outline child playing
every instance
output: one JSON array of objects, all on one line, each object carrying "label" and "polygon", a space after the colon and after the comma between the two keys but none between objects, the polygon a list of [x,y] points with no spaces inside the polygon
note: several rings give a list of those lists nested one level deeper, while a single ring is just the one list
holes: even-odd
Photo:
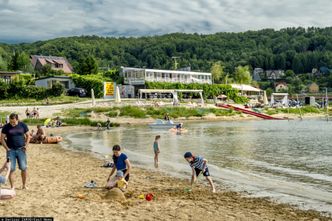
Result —
[{"label": "child playing", "polygon": [[114,166],[111,171],[110,175],[108,177],[107,181],[108,183],[111,179],[111,178],[115,171],[122,171],[124,175],[123,176],[126,182],[127,181],[128,183],[131,169],[131,165],[127,155],[121,152],[121,147],[118,145],[114,145],[112,149],[113,149],[113,157]]},{"label": "child playing", "polygon": [[210,176],[208,168],[206,164],[207,164],[207,160],[200,156],[195,156],[190,152],[186,152],[184,155],[184,157],[190,165],[192,169],[192,173],[191,184],[192,186],[196,180],[196,176],[197,178],[202,172],[203,174],[203,175],[208,181],[212,189],[212,192],[215,193],[215,188],[212,180]]},{"label": "child playing", "polygon": [[154,151],[155,155],[154,158],[154,162],[155,168],[158,168],[159,163],[158,156],[160,152],[159,148],[159,144],[158,142],[160,138],[160,135],[157,135],[155,138],[155,140],[153,146]]},{"label": "child playing", "polygon": [[123,171],[120,170],[116,172],[116,176],[113,179],[108,182],[106,187],[107,189],[111,189],[115,187],[117,187],[121,190],[124,191],[125,188],[126,190],[126,188],[128,184],[128,183],[124,178],[124,176]]},{"label": "child playing", "polygon": [[[5,170],[7,170],[6,175],[4,176],[0,176],[0,184],[5,184],[9,177],[10,171],[10,162],[8,158],[7,160],[3,166],[0,170],[0,174],[1,173]],[[14,189],[0,189],[0,200],[10,199],[14,197],[16,194]]]}]

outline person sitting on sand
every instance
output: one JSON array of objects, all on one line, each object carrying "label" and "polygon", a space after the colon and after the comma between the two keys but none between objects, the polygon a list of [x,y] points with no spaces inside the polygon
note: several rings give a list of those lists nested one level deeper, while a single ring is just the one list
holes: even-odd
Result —
[{"label": "person sitting on sand", "polygon": [[124,178],[124,176],[123,171],[120,170],[116,172],[116,176],[107,183],[106,187],[107,189],[111,189],[115,187],[117,187],[121,190],[124,191],[125,188],[126,190],[126,188],[128,184],[128,183]]},{"label": "person sitting on sand", "polygon": [[154,151],[155,155],[154,158],[154,162],[155,168],[158,168],[159,163],[158,156],[160,152],[159,145],[158,140],[159,142],[160,136],[161,135],[157,135],[155,138],[155,140],[153,146]]},{"label": "person sitting on sand", "polygon": [[61,127],[62,126],[62,122],[59,116],[57,118],[56,116],[55,123],[56,128],[57,127]]},{"label": "person sitting on sand", "polygon": [[106,126],[107,130],[109,130],[111,126],[111,123],[109,117],[106,122]]},{"label": "person sitting on sand", "polygon": [[168,113],[165,113],[164,118],[165,121],[170,121],[170,117],[169,117]]},{"label": "person sitting on sand", "polygon": [[214,184],[210,176],[210,174],[207,165],[207,160],[200,156],[194,156],[191,152],[187,152],[183,155],[186,160],[190,165],[192,169],[192,173],[191,184],[192,186],[195,182],[197,177],[202,173],[204,174],[202,175],[206,178],[210,185],[214,194],[215,190]]},{"label": "person sitting on sand", "polygon": [[[10,173],[10,162],[8,157],[7,160],[2,167],[1,169],[0,167],[0,174],[5,170],[7,171],[5,176],[0,176],[0,184],[5,184],[9,177]],[[0,200],[10,199],[14,197],[16,194],[14,189],[0,189]]]},{"label": "person sitting on sand", "polygon": [[42,143],[43,139],[44,140],[46,136],[46,134],[44,130],[41,126],[42,125],[37,125],[37,131],[35,135],[33,136],[33,140],[35,140],[37,144],[38,143]]},{"label": "person sitting on sand", "polygon": [[124,178],[128,183],[129,179],[129,176],[131,168],[131,165],[129,160],[126,154],[122,153],[121,152],[121,147],[118,145],[114,145],[113,148],[113,161],[115,166],[112,169],[107,181],[108,182],[110,181],[113,174],[114,174],[115,170],[120,171],[122,171],[124,174]]}]

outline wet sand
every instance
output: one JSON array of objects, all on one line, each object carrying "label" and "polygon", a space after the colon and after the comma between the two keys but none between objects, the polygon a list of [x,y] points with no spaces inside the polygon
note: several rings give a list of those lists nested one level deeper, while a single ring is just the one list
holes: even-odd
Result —
[{"label": "wet sand", "polygon": [[[199,178],[199,183],[195,186],[192,192],[184,191],[189,185],[189,176],[187,180],[170,177],[160,172],[150,171],[137,168],[134,164],[129,186],[125,194],[126,199],[118,201],[109,195],[109,191],[102,188],[106,183],[107,177],[111,169],[101,167],[104,161],[96,158],[92,154],[65,150],[56,144],[31,144],[28,150],[28,165],[29,169],[28,190],[20,190],[21,182],[19,171],[15,173],[17,192],[16,198],[6,201],[0,201],[0,216],[46,216],[53,217],[57,220],[295,220],[332,220],[331,218],[324,217],[314,211],[303,211],[287,205],[274,203],[266,199],[252,198],[224,189],[219,188],[215,194],[211,193],[207,183]],[[90,189],[84,188],[83,185],[90,180],[94,180],[100,188]],[[151,201],[137,198],[140,194],[154,193],[155,198]],[[1,146],[0,159],[5,159],[5,151]],[[79,130],[81,128],[72,128],[68,127],[60,129],[67,131]],[[57,129],[50,132],[56,133]]]}]

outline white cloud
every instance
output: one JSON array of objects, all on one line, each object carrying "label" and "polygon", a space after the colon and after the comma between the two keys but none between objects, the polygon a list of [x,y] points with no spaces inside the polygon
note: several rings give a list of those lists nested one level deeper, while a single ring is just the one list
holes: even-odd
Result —
[{"label": "white cloud", "polygon": [[332,6],[332,0],[294,0],[290,1],[282,0],[259,1],[255,0],[170,0],[166,1],[154,0],[128,0],[124,1],[114,0],[56,0],[0,0],[0,39],[8,41],[29,41],[53,38],[61,36],[82,35],[114,35],[129,36],[162,34],[176,32],[197,33],[210,33],[228,31],[236,32],[250,30],[256,30],[264,28],[274,28],[278,29],[291,26],[315,26],[324,27],[332,24],[332,15],[329,11]]}]

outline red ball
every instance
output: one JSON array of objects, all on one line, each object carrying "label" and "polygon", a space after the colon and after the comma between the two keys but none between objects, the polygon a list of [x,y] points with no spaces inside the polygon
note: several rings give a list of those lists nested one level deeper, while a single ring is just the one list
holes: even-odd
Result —
[{"label": "red ball", "polygon": [[146,195],[145,198],[147,201],[151,201],[153,199],[153,195],[150,193]]}]

